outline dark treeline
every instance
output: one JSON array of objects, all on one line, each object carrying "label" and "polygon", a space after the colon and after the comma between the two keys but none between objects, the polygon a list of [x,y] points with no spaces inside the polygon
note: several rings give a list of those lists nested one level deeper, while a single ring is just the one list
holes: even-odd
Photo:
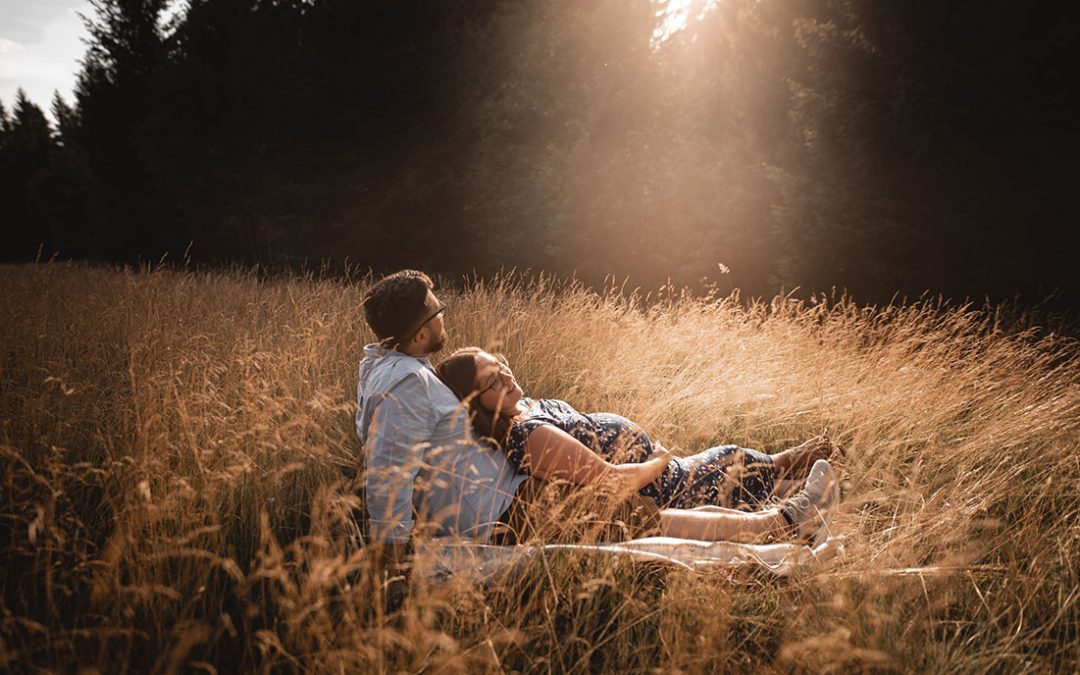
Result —
[{"label": "dark treeline", "polygon": [[166,23],[167,0],[96,0],[88,48],[72,105],[58,96],[50,103],[55,125],[24,95],[0,110],[0,200],[7,225],[2,258],[23,261],[39,255],[118,262],[190,256],[197,261],[293,265],[327,259],[385,270],[409,264],[452,275],[512,266],[571,273],[595,284],[610,273],[647,287],[668,279],[693,284],[705,276],[759,295],[782,288],[847,288],[860,300],[878,302],[928,289],[954,297],[1004,297],[1018,290],[1034,301],[1058,287],[1075,299],[1073,251],[1066,243],[1077,214],[1074,182],[1077,126],[1068,105],[1078,24],[1051,3],[958,0],[940,3],[863,0],[728,0],[659,44],[654,37],[659,6],[650,0],[506,0],[359,2],[355,0],[192,0]]}]

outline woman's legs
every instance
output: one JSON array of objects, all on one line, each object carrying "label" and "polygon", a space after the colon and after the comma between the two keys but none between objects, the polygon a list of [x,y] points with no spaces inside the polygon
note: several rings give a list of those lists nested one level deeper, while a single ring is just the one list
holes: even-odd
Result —
[{"label": "woman's legs", "polygon": [[843,455],[842,449],[823,434],[808,440],[797,446],[793,447],[771,456],[779,478],[776,490],[777,494],[781,494],[779,483],[785,479],[789,480],[806,476],[813,464],[820,459],[827,459],[834,465],[842,463]]},{"label": "woman's legs", "polygon": [[782,536],[790,530],[788,522],[776,507],[756,512],[746,512],[718,507],[701,507],[692,510],[666,509],[660,511],[661,532],[664,536],[709,541],[732,541],[752,543]]},{"label": "woman's legs", "polygon": [[835,472],[826,460],[818,460],[813,466],[802,490],[776,507],[754,512],[747,512],[715,506],[704,506],[691,509],[665,509],[659,512],[661,532],[664,536],[711,541],[759,542],[791,533],[793,528],[800,537],[812,537],[825,521],[824,516],[835,504],[839,497]]},{"label": "woman's legs", "polygon": [[665,490],[661,492],[661,500],[668,508],[691,509],[705,505],[713,505],[744,510],[760,508],[769,504],[774,493],[774,481],[777,474],[772,457],[762,452],[730,444],[709,448],[690,456],[676,459],[668,481],[663,484]]}]

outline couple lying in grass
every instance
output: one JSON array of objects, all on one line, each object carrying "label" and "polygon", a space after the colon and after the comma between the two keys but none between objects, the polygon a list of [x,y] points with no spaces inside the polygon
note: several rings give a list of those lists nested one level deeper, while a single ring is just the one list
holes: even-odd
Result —
[{"label": "couple lying in grass", "polygon": [[359,370],[357,432],[364,445],[367,512],[370,538],[403,555],[420,520],[432,535],[468,537],[482,543],[516,541],[530,537],[528,512],[542,482],[557,479],[576,485],[604,484],[611,498],[638,505],[631,535],[653,534],[713,541],[764,541],[794,538],[808,541],[825,535],[825,516],[840,496],[833,462],[840,460],[839,448],[822,435],[773,456],[733,445],[717,446],[687,457],[675,457],[630,420],[611,413],[582,414],[561,400],[526,398],[505,358],[474,347],[460,349],[434,368],[428,358],[446,343],[446,308],[433,293],[433,283],[424,273],[405,270],[383,278],[372,287],[363,302],[366,319],[380,342],[366,346]]}]

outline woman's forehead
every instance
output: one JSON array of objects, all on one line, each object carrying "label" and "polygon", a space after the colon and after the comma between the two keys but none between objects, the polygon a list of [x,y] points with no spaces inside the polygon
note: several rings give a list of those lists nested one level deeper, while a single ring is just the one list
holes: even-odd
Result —
[{"label": "woman's forehead", "polygon": [[477,371],[482,373],[489,371],[498,371],[500,363],[493,355],[483,352],[476,355]]}]

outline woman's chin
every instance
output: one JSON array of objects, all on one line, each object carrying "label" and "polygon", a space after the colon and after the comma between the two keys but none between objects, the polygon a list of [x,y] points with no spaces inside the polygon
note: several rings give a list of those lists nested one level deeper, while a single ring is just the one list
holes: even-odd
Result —
[{"label": "woman's chin", "polygon": [[518,414],[522,397],[519,393],[515,396],[507,399],[503,401],[502,410],[504,414]]}]

